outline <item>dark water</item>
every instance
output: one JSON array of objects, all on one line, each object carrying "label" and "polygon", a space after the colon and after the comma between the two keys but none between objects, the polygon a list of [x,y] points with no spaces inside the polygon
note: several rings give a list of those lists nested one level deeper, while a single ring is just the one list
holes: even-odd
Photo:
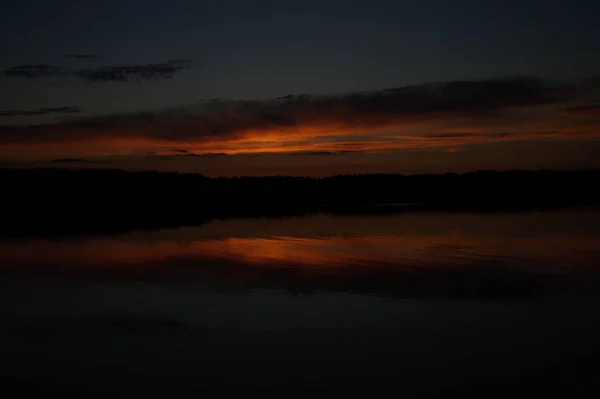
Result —
[{"label": "dark water", "polygon": [[119,236],[66,238],[58,240],[16,240],[0,242],[0,388],[5,392],[34,397],[165,397],[196,397],[200,394],[252,394],[305,397],[310,394],[437,396],[512,397],[517,394],[577,397],[600,392],[596,381],[600,367],[600,211],[556,211],[533,213],[413,213],[379,216],[319,216],[298,218],[214,221],[200,227],[136,232]]}]

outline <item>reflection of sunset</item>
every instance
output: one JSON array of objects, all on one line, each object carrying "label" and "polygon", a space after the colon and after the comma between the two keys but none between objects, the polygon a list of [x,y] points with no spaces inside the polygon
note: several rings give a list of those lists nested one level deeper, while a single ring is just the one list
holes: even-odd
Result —
[{"label": "reflection of sunset", "polygon": [[216,240],[198,240],[187,243],[169,242],[148,243],[113,239],[95,239],[71,241],[30,241],[17,244],[1,243],[2,263],[5,267],[14,268],[26,267],[30,264],[65,267],[113,268],[143,266],[147,263],[180,260],[198,262],[198,268],[205,262],[231,261],[260,266],[283,267],[291,266],[331,267],[382,265],[400,267],[424,267],[485,266],[491,262],[510,265],[524,261],[530,267],[539,267],[543,270],[576,266],[595,266],[595,262],[600,256],[600,251],[597,247],[597,237],[550,237],[542,238],[524,237],[500,239],[477,237],[464,237],[452,231],[449,235],[430,236],[340,236],[311,238],[307,237],[227,238]]}]

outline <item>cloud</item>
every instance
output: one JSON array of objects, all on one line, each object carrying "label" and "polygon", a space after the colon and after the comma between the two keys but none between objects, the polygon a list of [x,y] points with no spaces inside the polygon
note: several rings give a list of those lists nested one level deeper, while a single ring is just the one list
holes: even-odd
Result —
[{"label": "cloud", "polygon": [[48,162],[52,163],[83,163],[90,162],[90,161],[80,158],[61,158],[59,159],[55,159]]},{"label": "cloud", "polygon": [[[464,133],[459,132],[455,133],[441,133],[427,134],[419,137],[429,138],[448,139],[468,138],[477,137],[482,137],[482,133],[462,132]],[[516,133],[500,132],[491,132],[489,133],[485,133],[485,137],[510,137]]]},{"label": "cloud", "polygon": [[293,152],[288,155],[290,155],[294,156],[303,155],[312,155],[317,156],[326,155],[324,156],[333,155],[340,155],[354,153],[361,153],[366,151],[346,150],[338,150],[336,151],[307,151]]},{"label": "cloud", "polygon": [[34,116],[52,114],[68,114],[79,113],[83,111],[79,108],[71,106],[64,106],[62,107],[52,107],[40,108],[33,110],[18,110],[0,111],[0,117],[7,117],[30,116]]},{"label": "cloud", "polygon": [[433,134],[428,134],[423,136],[423,137],[430,138],[456,138],[471,137],[475,134],[471,133],[435,133]]},{"label": "cloud", "polygon": [[71,76],[69,72],[58,67],[44,64],[32,64],[30,65],[20,65],[4,69],[4,74],[9,77],[28,79],[44,78],[55,77],[66,77]]},{"label": "cloud", "polygon": [[588,116],[600,116],[600,104],[595,104],[591,105],[571,107],[562,110],[561,114],[569,115]]},{"label": "cloud", "polygon": [[211,158],[224,157],[230,154],[219,152],[195,153],[186,150],[174,149],[176,150],[156,151],[149,151],[145,153],[150,159],[163,160],[172,160],[181,159],[182,157],[189,158]]},{"label": "cloud", "polygon": [[600,122],[584,121],[574,125],[573,119],[558,115],[556,109],[564,109],[566,103],[580,99],[583,95],[576,85],[559,84],[528,77],[452,82],[395,88],[380,91],[358,92],[339,95],[292,95],[259,101],[241,101],[209,100],[184,107],[147,112],[126,113],[86,117],[50,124],[22,126],[0,126],[0,146],[18,149],[42,144],[53,151],[69,151],[76,147],[85,154],[143,153],[152,152],[162,155],[173,154],[194,156],[219,153],[238,153],[311,152],[315,155],[348,151],[380,151],[398,149],[447,148],[488,142],[597,135]]},{"label": "cloud", "polygon": [[156,154],[166,157],[166,159],[174,159],[177,157],[197,157],[212,158],[226,156],[229,154],[225,153],[218,152],[198,153],[194,153],[187,151],[184,153],[180,153],[172,155]]},{"label": "cloud", "polygon": [[91,60],[99,60],[100,58],[99,56],[91,54],[71,53],[73,54],[64,54],[63,57],[68,58],[74,59]]},{"label": "cloud", "polygon": [[73,75],[88,81],[95,82],[101,81],[106,82],[110,81],[115,82],[123,82],[133,80],[141,81],[146,80],[168,79],[173,77],[177,73],[181,71],[192,67],[192,62],[188,60],[173,60],[161,63],[142,65],[125,65],[83,69],[73,72]]},{"label": "cloud", "polygon": [[47,161],[47,163],[54,164],[82,164],[80,163],[89,164],[104,164],[113,162],[111,159],[90,159],[70,157],[60,158]]},{"label": "cloud", "polygon": [[200,157],[211,158],[227,156],[229,154],[225,153],[204,153],[200,154],[194,153],[189,153],[185,154],[181,154],[178,156],[195,157]]},{"label": "cloud", "polygon": [[334,155],[335,153],[336,152],[328,151],[302,151],[300,152],[294,152],[289,155],[291,155],[295,156],[300,155],[318,155],[316,156],[323,155]]},{"label": "cloud", "polygon": [[179,59],[181,60],[170,60],[162,63],[121,65],[79,69],[73,70],[44,64],[36,65],[20,65],[4,69],[4,74],[9,77],[26,79],[75,77],[90,82],[119,82],[170,79],[176,74],[184,70],[192,68],[195,64],[190,60]]}]

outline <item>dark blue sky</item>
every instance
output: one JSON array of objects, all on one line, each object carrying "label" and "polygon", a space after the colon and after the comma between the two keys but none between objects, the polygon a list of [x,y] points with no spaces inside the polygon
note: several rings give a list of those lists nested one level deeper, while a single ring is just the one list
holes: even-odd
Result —
[{"label": "dark blue sky", "polygon": [[301,92],[323,93],[378,89],[408,84],[450,80],[491,78],[514,75],[531,75],[558,78],[586,77],[600,71],[600,23],[600,3],[593,1],[459,1],[437,0],[407,1],[258,1],[236,0],[194,1],[122,1],[110,0],[87,2],[32,0],[7,1],[0,16],[0,36],[10,39],[0,41],[0,67],[28,64],[54,64],[87,67],[91,60],[64,59],[61,55],[71,53],[93,54],[102,57],[98,62],[108,64],[142,64],[182,58],[200,61],[202,68],[182,73],[171,80],[134,88],[116,85],[83,85],[79,82],[61,82],[61,93],[51,84],[30,83],[1,81],[7,91],[2,96],[2,105],[16,101],[21,106],[63,105],[79,99],[96,109],[110,99],[113,108],[119,106],[139,108],[181,104],[201,98],[261,98]]}]

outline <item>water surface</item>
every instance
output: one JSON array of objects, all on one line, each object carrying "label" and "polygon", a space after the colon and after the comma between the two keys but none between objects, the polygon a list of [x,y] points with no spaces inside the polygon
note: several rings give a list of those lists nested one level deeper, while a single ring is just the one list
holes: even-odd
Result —
[{"label": "water surface", "polygon": [[0,355],[4,384],[17,391],[35,389],[36,395],[73,393],[88,396],[174,395],[181,398],[206,393],[308,394],[313,393],[373,393],[391,389],[407,395],[428,396],[511,391],[552,387],[553,392],[591,390],[600,353],[597,342],[600,277],[600,212],[579,210],[518,213],[410,213],[380,216],[316,216],[281,219],[242,219],[213,221],[198,227],[133,232],[119,235],[0,241]]}]

